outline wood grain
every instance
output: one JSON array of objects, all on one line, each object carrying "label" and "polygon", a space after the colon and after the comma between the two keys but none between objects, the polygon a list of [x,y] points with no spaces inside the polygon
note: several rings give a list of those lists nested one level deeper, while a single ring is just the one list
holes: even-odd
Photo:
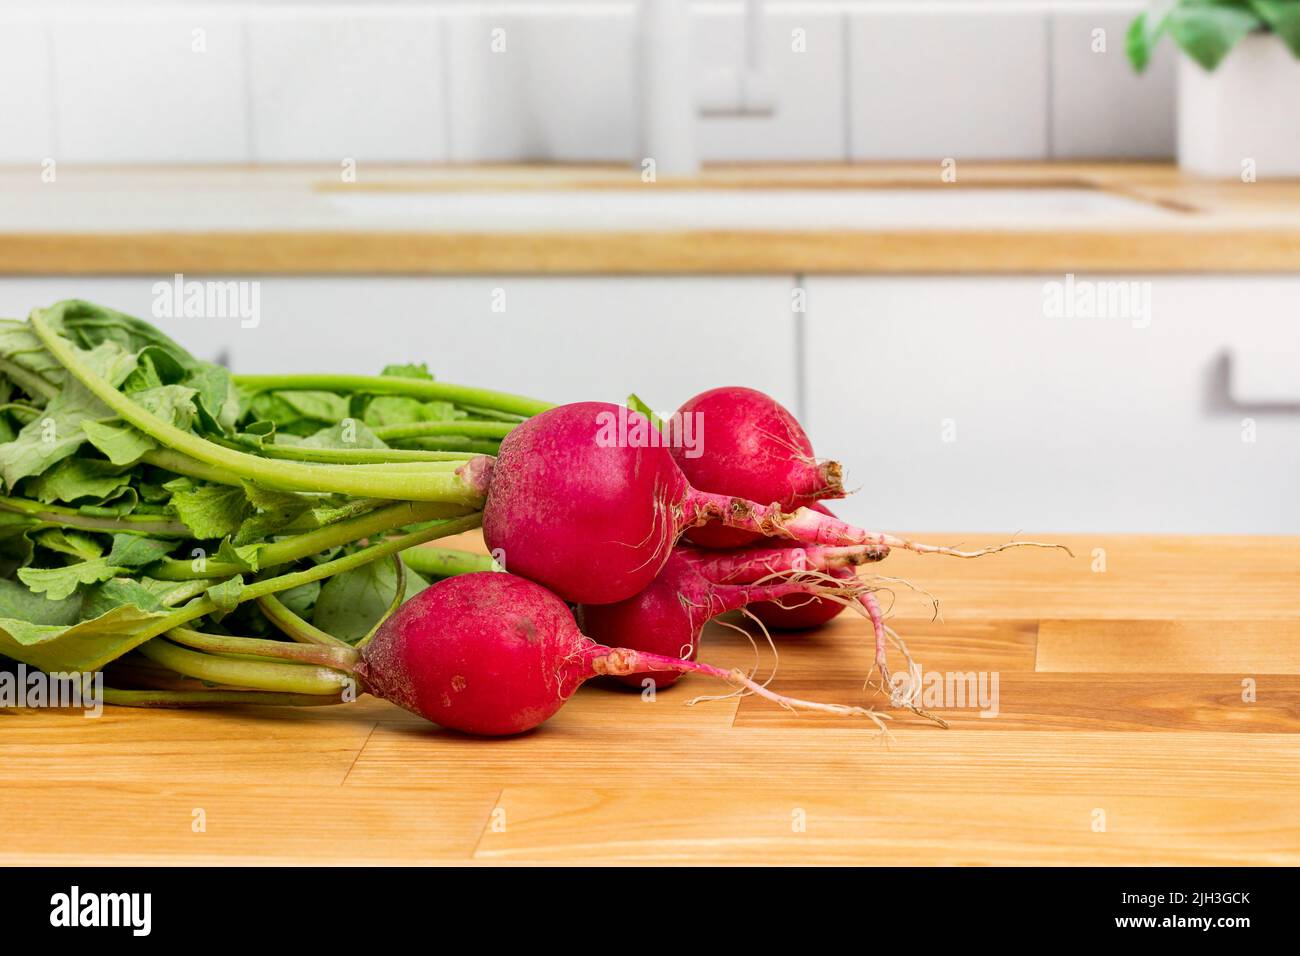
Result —
[{"label": "wood grain", "polygon": [[775,789],[720,789],[696,792],[669,809],[658,795],[644,791],[539,787],[505,789],[497,806],[499,829],[486,829],[474,856],[489,860],[544,860],[549,862],[762,864],[771,862],[892,865],[1087,864],[1129,865],[1147,863],[1155,856],[1169,863],[1294,864],[1300,857],[1300,818],[1285,798],[1245,796],[1215,800],[1111,796],[1099,801],[1081,795],[1007,796],[978,802],[958,796],[871,790],[798,792]]},{"label": "wood grain", "polygon": [[[1168,675],[1000,673],[996,671],[950,671],[927,667],[923,669],[924,686],[934,692],[935,702],[924,701],[924,708],[947,721],[955,729],[978,731],[1095,730],[1107,731],[1198,730],[1247,733],[1300,733],[1300,675],[1267,675],[1250,678],[1249,695],[1238,676],[1187,674]],[[779,693],[831,703],[889,709],[881,695],[863,690],[861,681],[805,680],[776,680],[770,686]],[[836,719],[792,714],[753,697],[743,699],[735,720],[735,727],[806,727],[810,721],[827,722]],[[909,730],[929,729],[942,734],[943,728],[910,719],[903,725]]]},{"label": "wood grain", "polygon": [[[887,573],[914,580],[938,595],[945,619],[932,621],[926,604],[900,588],[892,622],[925,672],[999,673],[997,718],[949,705],[947,732],[904,712],[892,712],[887,737],[867,721],[796,717],[751,697],[689,702],[727,689],[693,677],[653,696],[592,682],[537,732],[505,740],[476,740],[440,729],[379,700],[327,708],[169,712],[108,708],[99,720],[68,713],[0,711],[0,828],[30,835],[0,849],[0,863],[388,862],[403,863],[1106,863],[1125,864],[1300,863],[1300,614],[1295,605],[1300,539],[1067,535],[1078,556],[1016,550],[972,561],[903,553],[889,557]],[[701,656],[725,667],[751,668],[778,689],[825,701],[886,704],[861,689],[873,655],[866,621],[847,612],[823,630],[772,635],[775,648],[716,623],[705,634]],[[982,544],[997,535],[938,535],[930,540]],[[189,829],[195,806],[208,811],[206,835]],[[481,549],[473,534],[450,543]],[[1095,548],[1105,552],[1105,570],[1096,570]]]},{"label": "wood grain", "polygon": [[1120,232],[1063,228],[1050,231],[1028,229],[831,231],[713,230],[640,232],[555,230],[529,233],[447,233],[357,230],[176,232],[0,233],[0,275],[218,274],[495,275],[612,275],[919,274],[1000,275],[1063,271],[1119,273],[1184,272],[1272,273],[1300,269],[1300,233],[1282,228],[1227,228],[1214,231],[1127,228]]},{"label": "wood grain", "polygon": [[1244,677],[1270,673],[1300,674],[1300,620],[1137,621],[1108,621],[1103,624],[1086,621],[1046,620],[1039,625],[1037,668],[1041,671],[1086,673],[1107,672],[1140,673],[1145,672],[1220,673]]},{"label": "wood grain", "polygon": [[93,847],[96,856],[133,864],[201,863],[230,865],[308,863],[423,863],[461,859],[471,854],[500,796],[497,789],[427,788],[415,792],[308,785],[289,786],[183,785],[161,787],[150,778],[147,782],[77,785],[6,781],[0,784],[0,831],[23,836],[0,847],[0,863],[57,864],[85,859],[85,848]]},{"label": "wood grain", "polygon": [[[720,165],[708,167],[696,178],[645,185],[628,165],[369,167],[360,183],[340,184],[335,168],[60,168],[59,189],[89,209],[122,192],[148,190],[152,203],[175,206],[177,228],[123,231],[110,219],[97,224],[41,225],[0,231],[0,274],[417,274],[747,274],[790,273],[923,274],[1010,274],[1030,272],[1279,272],[1300,269],[1300,186],[1294,182],[1256,182],[1247,188],[1189,177],[1168,164],[963,163],[957,183],[942,183],[937,164]],[[561,225],[528,233],[457,233],[349,226],[321,209],[322,193],[347,190],[401,192],[636,189],[683,190],[930,188],[958,191],[992,187],[1092,189],[1171,210],[1159,224],[1104,223],[1081,226],[1065,218],[1045,228],[1026,225],[1010,207],[1004,224],[984,229],[575,231]],[[285,210],[262,227],[208,229],[185,214],[195,197],[225,192],[234,203],[253,195],[252,211]],[[0,170],[0,192],[39,210],[47,189],[25,170]]]},{"label": "wood grain", "polygon": [[452,778],[471,784],[483,779],[505,786],[606,786],[658,791],[667,802],[702,789],[782,786],[794,791],[894,787],[909,792],[941,792],[983,796],[1010,793],[1060,793],[1239,796],[1245,793],[1285,794],[1300,785],[1300,740],[1293,734],[1247,734],[1224,732],[1009,731],[904,729],[901,717],[887,739],[866,722],[840,725],[809,718],[798,728],[665,731],[634,724],[609,726],[594,734],[560,723],[521,738],[488,742],[438,737],[399,726],[378,726],[348,777],[347,786],[437,786]]}]

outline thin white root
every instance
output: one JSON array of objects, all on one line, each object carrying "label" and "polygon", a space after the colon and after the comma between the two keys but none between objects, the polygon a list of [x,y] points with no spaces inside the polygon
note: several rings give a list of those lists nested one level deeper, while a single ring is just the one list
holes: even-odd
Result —
[{"label": "thin white root", "polygon": [[880,713],[868,708],[838,704],[831,704],[809,701],[778,694],[752,681],[742,671],[734,670],[731,678],[741,684],[753,694],[764,698],[780,706],[793,713],[798,713],[802,711],[829,714],[842,717],[863,717],[871,720],[881,732],[888,732],[884,721],[892,718],[887,714]]},{"label": "thin white root", "polygon": [[[742,634],[751,644],[755,657],[755,663],[749,674],[751,679],[756,674],[761,663],[758,645],[753,635],[744,628],[736,624],[718,619],[713,619],[718,625],[730,628]],[[687,706],[693,706],[698,703],[705,702],[726,700],[738,696],[744,696],[746,692],[742,686],[727,694],[707,695],[700,695],[687,701]],[[779,655],[774,642],[764,626],[764,634],[772,651],[774,659],[772,671],[763,683],[764,687],[774,679],[779,661]],[[754,618],[747,610],[742,609],[742,613],[749,617]],[[763,622],[759,621],[760,627]]]},{"label": "thin white root", "polygon": [[890,535],[884,535],[885,543],[891,547],[900,548],[923,554],[933,553],[962,558],[976,558],[1018,547],[1032,547],[1063,550],[1073,558],[1073,551],[1066,545],[1055,543],[1014,540],[971,551],[960,550],[952,547],[924,544],[903,539]]},{"label": "thin white root", "polygon": [[[933,593],[903,578],[879,575],[872,575],[865,579],[874,589],[887,590],[889,589],[873,587],[878,583],[901,585],[915,593],[920,595],[930,602],[932,607],[932,620],[942,622],[942,616],[939,600]],[[891,613],[893,608],[891,603]]]}]

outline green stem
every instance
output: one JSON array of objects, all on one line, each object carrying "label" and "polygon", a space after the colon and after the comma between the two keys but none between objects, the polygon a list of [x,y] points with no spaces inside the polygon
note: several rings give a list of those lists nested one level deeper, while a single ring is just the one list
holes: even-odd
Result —
[{"label": "green stem", "polygon": [[510,422],[514,424],[518,424],[530,417],[496,409],[487,408],[480,406],[463,405],[458,406],[473,415],[495,421]]},{"label": "green stem", "polygon": [[492,557],[458,550],[423,546],[410,549],[401,554],[402,561],[412,570],[423,575],[433,577],[447,577],[468,573],[499,570]]},{"label": "green stem", "polygon": [[[438,538],[474,530],[481,522],[481,512],[467,517],[445,521],[407,534],[386,539],[369,547],[307,569],[255,582],[244,587],[237,600],[241,603],[315,582],[365,565],[371,562]],[[202,597],[158,619],[134,634],[122,652],[138,647],[158,636],[217,610],[217,604],[209,597]],[[111,662],[111,658],[91,661],[85,669],[93,671]]]},{"label": "green stem", "polygon": [[273,595],[267,595],[257,599],[257,604],[269,621],[293,640],[303,644],[346,648],[351,649],[351,645],[316,627],[296,614]]},{"label": "green stem", "polygon": [[126,515],[115,517],[96,517],[84,514],[77,509],[54,505],[48,505],[20,498],[0,497],[0,510],[26,515],[43,525],[106,533],[132,533],[187,538],[193,536],[187,526],[180,522],[134,515]]},{"label": "green stem", "polygon": [[179,674],[208,682],[243,688],[305,694],[338,694],[354,684],[349,676],[337,670],[313,665],[233,660],[182,648],[166,640],[154,640],[140,646],[137,651],[147,658]]},{"label": "green stem", "polygon": [[230,449],[183,430],[153,415],[96,374],[80,357],[77,349],[52,330],[38,310],[30,317],[32,328],[52,355],[93,394],[127,422],[169,447],[209,465],[227,469],[240,476],[271,487],[294,491],[329,491],[360,497],[380,497],[411,500],[442,501],[476,505],[481,503],[481,496],[452,473],[441,472],[359,473],[346,466],[315,465],[273,460]]},{"label": "green stem", "polygon": [[327,695],[301,694],[291,694],[261,691],[216,690],[126,690],[105,688],[101,697],[105,703],[118,706],[172,708],[226,705],[303,706],[321,706],[342,703],[342,696],[332,692]]},{"label": "green stem", "polygon": [[[257,553],[257,567],[262,568],[275,567],[405,526],[463,516],[465,509],[438,502],[407,502],[403,501],[309,531],[259,546]],[[177,581],[197,578],[228,577],[246,569],[217,561],[205,561],[201,571],[195,570],[192,560],[165,558],[148,567],[145,572],[150,577],[161,580]]]},{"label": "green stem", "polygon": [[511,394],[429,380],[386,376],[370,376],[339,374],[286,374],[282,375],[234,375],[235,384],[250,392],[285,390],[322,390],[371,394],[403,395],[426,400],[442,400],[465,406],[478,406],[526,416],[538,414],[554,406],[550,403]]},{"label": "green stem", "polygon": [[277,459],[336,464],[410,462],[462,462],[473,457],[473,452],[434,451],[415,449],[357,449],[311,448],[299,446],[273,444],[261,447],[262,457]]},{"label": "green stem", "polygon": [[206,634],[186,628],[177,628],[167,633],[166,637],[175,643],[210,653],[274,658],[301,663],[313,664],[351,672],[356,665],[359,655],[350,647],[342,648],[300,644],[281,641],[223,635]]},{"label": "green stem", "polygon": [[14,415],[25,425],[36,418],[40,416],[42,410],[34,406],[29,405],[22,402],[12,401],[0,405],[0,413],[9,413]]},{"label": "green stem", "polygon": [[6,376],[30,395],[42,397],[47,402],[56,396],[59,391],[58,387],[41,376],[4,357],[0,357],[0,372]]},{"label": "green stem", "polygon": [[180,475],[214,483],[235,486],[241,486],[241,478],[222,468],[209,465],[169,448],[159,448],[145,452],[140,461],[145,463]]},{"label": "green stem", "polygon": [[450,421],[428,421],[378,426],[371,429],[376,436],[384,440],[446,435],[456,436],[500,439],[505,437],[516,427],[516,423],[458,420]]}]

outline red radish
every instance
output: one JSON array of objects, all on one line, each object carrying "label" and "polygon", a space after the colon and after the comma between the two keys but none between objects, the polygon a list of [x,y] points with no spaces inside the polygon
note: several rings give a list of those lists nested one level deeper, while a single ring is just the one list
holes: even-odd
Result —
[{"label": "red radish", "polygon": [[400,607],[361,648],[361,658],[354,670],[364,689],[445,727],[473,734],[495,736],[521,733],[544,723],[587,680],[597,676],[625,676],[642,672],[699,673],[737,685],[785,707],[847,716],[880,717],[867,709],[804,701],[781,696],[753,682],[745,674],[668,656],[599,644],[582,635],[566,605],[547,589],[515,575],[497,572],[476,572],[448,578],[424,590]]},{"label": "red radish", "polygon": [[[777,630],[797,631],[815,629],[828,623],[844,610],[844,606],[824,599],[813,598],[790,601],[771,601],[757,603],[750,608],[751,613],[767,627]],[[850,571],[845,570],[827,572],[834,578],[850,579],[856,576]]]},{"label": "red radish", "polygon": [[[704,624],[720,614],[754,604],[787,598],[797,601],[810,601],[820,594],[839,595],[843,605],[859,595],[861,589],[846,585],[834,588],[799,575],[772,580],[773,573],[756,572],[744,583],[721,583],[708,574],[716,569],[709,561],[718,552],[707,552],[699,567],[694,559],[695,549],[677,547],[651,585],[632,597],[616,603],[579,605],[578,616],[583,632],[597,641],[618,642],[638,650],[691,660],[695,658]],[[662,689],[676,682],[681,673],[658,674],[636,673],[622,680],[626,683],[640,686],[649,677]]]},{"label": "red radish", "polygon": [[[787,512],[821,498],[843,497],[840,465],[835,462],[816,462],[809,437],[792,414],[778,402],[761,391],[737,386],[711,389],[692,398],[680,407],[677,416],[697,416],[700,448],[672,447],[673,457],[689,482],[696,488],[765,503],[777,503]],[[758,534],[713,524],[690,529],[687,536],[692,543],[707,547],[731,549],[755,542]]]},{"label": "red radish", "polygon": [[[700,550],[691,550],[688,556],[697,571],[709,580],[736,583],[760,580],[774,573],[796,571],[818,571],[839,579],[855,579],[854,566],[883,559],[888,550],[865,546],[832,548],[802,547],[795,543],[766,548],[759,546],[727,554]],[[824,625],[844,609],[845,604],[822,598],[799,598],[755,603],[749,610],[766,626],[781,629],[807,629]],[[887,635],[883,613],[873,592],[862,588],[856,594],[873,626],[875,663],[884,683],[888,682],[889,672],[886,660]],[[816,503],[815,508],[830,513]]]},{"label": "red radish", "polygon": [[587,402],[554,407],[516,426],[502,442],[498,459],[476,458],[457,472],[467,486],[486,495],[483,522],[484,539],[510,570],[540,583],[571,603],[609,603],[629,598],[649,585],[667,559],[673,544],[684,530],[712,521],[759,534],[824,545],[872,545],[971,558],[1017,546],[1057,547],[1019,541],[969,552],[909,541],[892,535],[870,532],[804,508],[785,514],[779,507],[692,489],[648,420],[638,413],[607,403]]},{"label": "red radish", "polygon": [[[780,630],[805,630],[823,626],[844,610],[844,605],[836,602],[815,598],[792,602],[773,601],[756,603],[750,610],[765,626]],[[814,559],[813,568],[824,571],[834,577],[847,579],[855,576],[852,570],[847,567],[830,567],[823,561],[817,564]],[[799,544],[777,544],[785,550],[794,553],[802,552],[803,560],[809,560],[807,553]],[[821,502],[814,502],[809,507],[824,514],[832,514]],[[762,550],[764,546],[760,543],[756,548]],[[770,564],[770,560],[762,563]]]}]

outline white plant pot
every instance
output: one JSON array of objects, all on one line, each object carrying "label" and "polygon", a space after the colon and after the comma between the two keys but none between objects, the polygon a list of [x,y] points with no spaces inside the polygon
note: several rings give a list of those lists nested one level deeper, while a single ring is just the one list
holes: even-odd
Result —
[{"label": "white plant pot", "polygon": [[1210,74],[1184,54],[1180,56],[1178,84],[1178,155],[1180,168],[1190,173],[1218,178],[1241,178],[1247,169],[1261,179],[1300,175],[1300,64],[1279,37],[1264,33],[1247,35]]}]

